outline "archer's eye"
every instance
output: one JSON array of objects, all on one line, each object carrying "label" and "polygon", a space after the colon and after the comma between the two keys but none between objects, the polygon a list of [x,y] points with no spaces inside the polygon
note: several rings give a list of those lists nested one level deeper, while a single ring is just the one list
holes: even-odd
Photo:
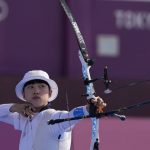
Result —
[{"label": "archer's eye", "polygon": [[39,85],[40,88],[45,88],[46,86],[46,84],[42,84],[44,83],[40,84]]},{"label": "archer's eye", "polygon": [[29,89],[33,89],[34,88],[32,84],[31,85],[27,85],[26,88]]}]

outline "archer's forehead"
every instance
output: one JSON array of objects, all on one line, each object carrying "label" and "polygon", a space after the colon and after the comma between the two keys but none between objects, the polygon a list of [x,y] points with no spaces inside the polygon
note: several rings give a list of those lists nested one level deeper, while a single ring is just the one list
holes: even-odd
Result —
[{"label": "archer's forehead", "polygon": [[49,88],[50,90],[50,87],[48,83],[46,81],[38,79],[33,80],[29,81],[24,84],[24,88],[29,85],[33,84],[42,83],[46,84]]}]

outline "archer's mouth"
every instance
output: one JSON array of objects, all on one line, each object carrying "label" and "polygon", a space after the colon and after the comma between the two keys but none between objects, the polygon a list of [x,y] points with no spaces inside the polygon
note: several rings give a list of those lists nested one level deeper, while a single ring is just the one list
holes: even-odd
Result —
[{"label": "archer's mouth", "polygon": [[31,98],[34,100],[37,100],[41,98],[39,96],[35,96]]}]

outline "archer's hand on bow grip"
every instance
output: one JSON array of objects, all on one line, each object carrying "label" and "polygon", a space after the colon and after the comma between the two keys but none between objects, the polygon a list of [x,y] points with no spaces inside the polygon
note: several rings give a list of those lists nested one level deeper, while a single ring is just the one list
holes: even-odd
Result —
[{"label": "archer's hand on bow grip", "polygon": [[[106,106],[106,104],[103,100],[103,99],[99,97],[95,97],[95,98],[88,100],[88,104],[86,106],[88,112],[93,114],[93,115],[98,113],[103,112],[103,110]],[[89,107],[92,107],[93,110],[89,110],[92,109]]]}]

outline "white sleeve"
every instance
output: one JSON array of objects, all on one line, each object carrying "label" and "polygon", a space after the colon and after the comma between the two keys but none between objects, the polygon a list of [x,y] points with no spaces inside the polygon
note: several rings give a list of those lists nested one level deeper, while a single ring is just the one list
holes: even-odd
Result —
[{"label": "white sleeve", "polygon": [[[85,106],[83,106],[75,108],[69,112],[65,111],[59,111],[54,115],[53,116],[52,120],[53,119],[61,119],[75,117],[88,115],[89,113],[87,111]],[[59,128],[57,130],[57,131],[64,132],[64,131],[68,131],[72,130],[75,125],[80,121],[78,120],[73,120],[71,121],[66,121],[61,123],[55,124],[55,127]]]},{"label": "white sleeve", "polygon": [[1,104],[0,107],[0,121],[3,122],[16,126],[16,124],[18,121],[17,120],[19,119],[16,119],[20,116],[19,115],[18,113],[13,113],[9,111],[10,107],[14,104]]}]

